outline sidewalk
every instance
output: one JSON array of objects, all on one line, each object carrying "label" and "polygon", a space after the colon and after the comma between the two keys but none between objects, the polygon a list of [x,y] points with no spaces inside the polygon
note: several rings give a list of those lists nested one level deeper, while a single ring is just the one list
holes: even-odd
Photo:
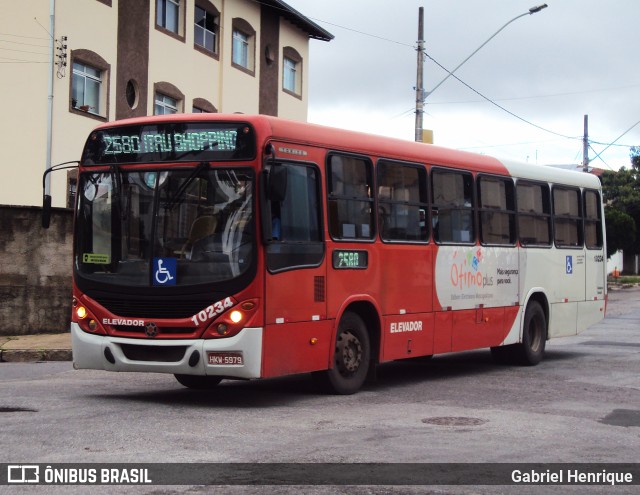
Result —
[{"label": "sidewalk", "polygon": [[26,362],[49,361],[72,361],[71,342],[71,333],[63,333],[61,334],[46,334],[15,336],[0,336],[0,362]]}]

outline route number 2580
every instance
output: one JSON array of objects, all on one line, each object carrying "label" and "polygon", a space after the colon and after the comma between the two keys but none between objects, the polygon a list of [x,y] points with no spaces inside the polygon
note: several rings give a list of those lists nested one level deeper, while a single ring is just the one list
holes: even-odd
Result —
[{"label": "route number 2580", "polygon": [[211,320],[218,316],[228,309],[231,308],[234,304],[233,300],[229,297],[215,303],[209,306],[198,313],[192,317],[195,326],[199,326],[200,323],[206,323]]}]

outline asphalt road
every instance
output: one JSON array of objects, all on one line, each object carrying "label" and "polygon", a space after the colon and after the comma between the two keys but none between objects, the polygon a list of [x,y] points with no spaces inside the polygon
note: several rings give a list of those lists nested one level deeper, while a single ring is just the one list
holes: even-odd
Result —
[{"label": "asphalt road", "polygon": [[[639,462],[640,448],[640,288],[611,292],[607,319],[579,336],[548,342],[545,360],[537,367],[507,367],[494,364],[487,349],[436,357],[428,362],[394,362],[379,367],[378,380],[354,396],[327,396],[319,393],[308,375],[253,382],[224,381],[215,391],[201,392],[184,389],[170,375],[74,371],[69,363],[0,363],[0,463],[226,462],[268,462],[339,463],[380,462],[497,463],[560,462],[564,463]],[[382,487],[215,487],[215,493],[547,493],[603,493],[603,487],[504,487],[500,486]],[[212,493],[213,487],[91,487],[91,493]],[[11,493],[86,493],[88,487],[4,487],[0,491]],[[636,487],[616,487],[615,493],[638,493]]]}]

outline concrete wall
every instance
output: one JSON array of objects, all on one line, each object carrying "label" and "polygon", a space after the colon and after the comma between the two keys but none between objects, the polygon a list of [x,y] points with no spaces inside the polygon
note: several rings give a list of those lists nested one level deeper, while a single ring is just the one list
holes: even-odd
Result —
[{"label": "concrete wall", "polygon": [[71,284],[72,272],[72,210],[53,209],[50,228],[46,230],[41,227],[41,209],[36,207],[0,206],[0,335],[17,335],[65,332],[69,330],[72,292]]}]

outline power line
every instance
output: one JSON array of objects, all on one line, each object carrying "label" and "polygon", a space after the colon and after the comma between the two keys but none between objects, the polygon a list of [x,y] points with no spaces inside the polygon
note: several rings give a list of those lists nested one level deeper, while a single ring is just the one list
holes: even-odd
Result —
[{"label": "power line", "polygon": [[[611,91],[623,89],[634,88],[640,86],[640,83],[636,84],[628,85],[618,87],[586,90],[581,91],[558,93],[542,95],[536,95],[519,97],[505,98],[499,98],[493,100],[495,101],[513,101],[543,98],[549,98],[563,96],[568,96],[607,91]],[[465,101],[458,101],[430,102],[430,105],[468,104],[482,102],[482,100],[467,100]]]},{"label": "power line", "polygon": [[580,137],[572,136],[568,136],[551,130],[538,125],[516,114],[495,102],[459,78],[459,77],[452,73],[430,55],[426,53],[424,55],[441,68],[447,72],[453,77],[469,89],[485,100],[508,114],[521,121],[538,129],[567,139],[577,139]]},{"label": "power line", "polygon": [[32,36],[20,35],[9,33],[0,33],[0,36],[10,36],[15,37],[26,38],[35,39],[46,40],[47,38]]},{"label": "power line", "polygon": [[21,50],[8,48],[4,48],[0,47],[0,50],[9,51],[19,52],[24,53],[28,53],[41,55],[45,56],[47,55],[46,53],[31,51],[25,50]]},{"label": "power line", "polygon": [[637,146],[637,145],[618,143],[610,143],[593,140],[589,140],[590,143],[602,145],[612,147],[610,146],[617,147],[625,147],[629,148],[633,146]]},{"label": "power line", "polygon": [[[387,38],[351,28],[324,20],[305,15],[304,17],[311,20],[329,25],[335,27],[358,34],[377,39],[383,41],[404,46],[415,49],[414,45],[401,42]],[[260,0],[251,0],[255,3],[262,5],[266,5],[269,7],[285,12],[290,12],[289,10],[270,4],[266,4]]]},{"label": "power line", "polygon": [[[489,145],[470,146],[462,148],[458,148],[461,149],[470,150],[474,149],[495,148],[511,146],[518,146],[538,144],[550,141],[526,141],[524,142],[508,143]],[[557,140],[552,140],[555,141]]]},{"label": "power line", "polygon": [[[612,171],[614,171],[614,169],[598,154],[595,158],[588,161],[591,162],[597,158],[601,161]],[[595,149],[589,144],[589,149],[590,149],[595,153],[597,153]]]},{"label": "power line", "polygon": [[0,43],[8,43],[20,45],[29,46],[33,46],[38,47],[47,48],[47,45],[44,45],[29,43],[20,42],[7,40],[0,40]]},{"label": "power line", "polygon": [[594,157],[593,160],[600,157],[600,155],[610,147],[613,146],[616,141],[617,141],[630,131],[639,124],[640,124],[640,121],[639,121],[635,123],[609,144]]},{"label": "power line", "polygon": [[[494,100],[484,95],[452,73],[430,55],[425,52],[424,55],[438,66],[480,97],[485,101],[491,104],[520,121],[545,132],[555,135],[564,139],[569,139],[574,140],[583,138],[580,136],[570,136],[560,133],[554,131],[534,123],[518,115],[499,104]],[[348,27],[328,21],[307,16],[309,19],[351,32],[372,38],[402,46],[408,47],[414,50],[415,45],[401,42]],[[579,91],[535,96],[507,98],[501,99],[496,101],[510,101],[550,97],[566,96],[601,91],[630,88],[639,86],[640,84],[634,84],[615,88]],[[612,146],[616,146],[631,147],[628,145],[614,143],[623,136],[639,123],[640,121],[633,126],[611,143],[603,143],[596,141],[590,141],[590,143],[601,144],[607,146],[594,158],[599,158],[610,168],[600,156],[605,150]],[[431,105],[465,103],[474,103],[477,101],[470,101],[468,102],[450,102],[430,103]],[[393,118],[401,117],[415,110],[412,108]],[[284,11],[287,10],[270,4],[271,7]],[[483,146],[490,147],[510,146],[506,144],[504,145]],[[259,5],[264,3],[259,0],[252,0]],[[531,144],[529,143],[518,143],[521,144]]]},{"label": "power line", "polygon": [[7,61],[0,61],[0,64],[9,64],[13,63],[30,64],[43,64],[50,63],[46,61],[40,62],[36,61],[32,61],[13,59],[8,59],[10,60],[14,60],[14,61],[5,62]]},{"label": "power line", "polygon": [[50,39],[53,39],[53,35],[40,23],[36,17],[34,17],[34,21],[48,34]]}]

